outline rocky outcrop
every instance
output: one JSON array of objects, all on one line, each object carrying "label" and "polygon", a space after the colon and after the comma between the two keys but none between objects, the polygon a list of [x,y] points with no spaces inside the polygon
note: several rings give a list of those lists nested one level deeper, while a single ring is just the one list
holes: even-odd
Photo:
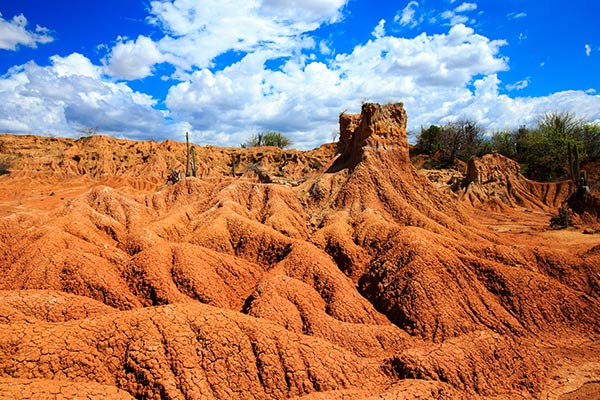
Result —
[{"label": "rocky outcrop", "polygon": [[547,211],[554,210],[562,205],[574,189],[572,182],[566,181],[551,183],[541,183],[529,180],[520,174],[520,167],[517,162],[499,154],[488,154],[481,157],[474,157],[468,162],[466,175],[459,190],[461,199],[475,206],[491,209],[500,209],[504,207],[522,207]]},{"label": "rocky outcrop", "polygon": [[400,162],[404,164],[409,160],[408,143],[406,132],[407,116],[402,103],[383,105],[371,103],[364,103],[360,114],[356,115],[341,114],[339,119],[340,127],[340,139],[338,143],[338,151],[341,155],[340,161],[347,162],[350,167],[354,166],[366,157],[369,152],[390,151],[396,153]]},{"label": "rocky outcrop", "polygon": [[[153,176],[181,156],[182,144],[130,143],[97,138],[77,142],[43,139],[21,152],[23,161],[16,162],[14,171],[0,179],[0,398],[68,397],[75,391],[91,399],[103,391],[114,398],[349,399],[374,398],[536,398],[555,371],[556,349],[565,349],[563,340],[597,340],[600,329],[600,277],[597,242],[590,241],[562,247],[539,238],[497,234],[473,220],[475,209],[442,192],[409,163],[405,128],[406,114],[401,104],[364,104],[361,115],[340,117],[342,136],[336,157],[331,146],[309,153],[288,153],[289,177],[303,175],[298,186],[261,182],[253,174],[230,174],[232,154],[248,165],[262,153],[263,167],[273,171],[283,153],[275,149],[209,149],[204,154],[213,172],[167,186],[124,185],[122,180]],[[493,185],[510,186],[516,202],[519,184],[535,198],[535,184],[522,180],[515,165],[487,159],[472,164],[467,192]],[[64,162],[65,171],[52,162],[71,150],[83,158]],[[116,159],[138,160],[125,168],[106,161],[114,150]],[[103,156],[97,167],[89,154],[80,154],[83,145]],[[8,146],[18,154],[17,138],[11,137]],[[85,177],[70,167],[83,162]],[[152,151],[146,163],[136,150]],[[58,174],[46,173],[46,160]],[[590,360],[590,354],[584,352],[576,360]]]}]

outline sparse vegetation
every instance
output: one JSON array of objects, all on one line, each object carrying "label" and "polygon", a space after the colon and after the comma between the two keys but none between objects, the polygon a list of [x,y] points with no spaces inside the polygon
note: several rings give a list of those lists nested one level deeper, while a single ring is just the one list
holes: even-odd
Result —
[{"label": "sparse vegetation", "polygon": [[558,229],[564,229],[572,225],[571,212],[567,206],[563,205],[558,209],[558,213],[552,216],[550,223],[551,227]]},{"label": "sparse vegetation", "polygon": [[569,170],[571,178],[574,183],[579,186],[584,186],[586,182],[587,175],[585,171],[581,171],[580,169],[579,154],[577,145],[571,146],[569,142],[568,148],[568,152]]},{"label": "sparse vegetation", "polygon": [[288,147],[292,144],[292,141],[280,132],[270,131],[264,133],[259,133],[254,135],[241,145],[242,148],[256,147],[261,146],[273,146],[278,147],[282,149]]},{"label": "sparse vegetation", "polygon": [[484,154],[482,145],[485,141],[483,135],[483,130],[475,121],[467,119],[460,119],[448,123],[442,126],[431,125],[427,130],[422,128],[417,140],[416,151],[420,153],[431,154],[435,154],[439,162],[439,167],[446,167],[455,163],[456,159],[467,161],[474,155],[480,155]]},{"label": "sparse vegetation", "polygon": [[98,134],[99,128],[100,127],[97,126],[93,127],[83,127],[76,130],[83,135],[81,136],[83,137],[94,136]]},{"label": "sparse vegetation", "polygon": [[12,164],[10,160],[6,159],[1,159],[0,162],[0,175],[6,175],[10,173],[10,168]]},{"label": "sparse vegetation", "polygon": [[530,179],[541,181],[553,181],[565,179],[573,179],[571,161],[569,161],[569,148],[578,149],[579,162],[600,159],[600,124],[587,122],[569,113],[547,113],[539,119],[535,127],[531,128],[523,126],[513,131],[499,131],[487,137],[475,121],[467,120],[458,120],[441,126],[431,125],[428,129],[421,128],[414,151],[418,154],[436,155],[437,167],[446,167],[453,164],[456,159],[466,161],[473,156],[496,152],[515,160],[521,165],[521,172]]}]

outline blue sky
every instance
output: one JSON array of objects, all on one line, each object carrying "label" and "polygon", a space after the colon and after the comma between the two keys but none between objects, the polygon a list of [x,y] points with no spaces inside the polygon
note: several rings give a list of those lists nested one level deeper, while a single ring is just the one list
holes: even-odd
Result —
[{"label": "blue sky", "polygon": [[532,124],[545,112],[569,111],[590,121],[600,121],[600,29],[596,28],[600,5],[590,0],[573,0],[569,2],[513,0],[497,1],[425,0],[400,1],[360,0],[292,0],[56,1],[0,1],[0,132],[78,137],[87,128],[97,128],[100,133],[136,139],[182,139],[187,130],[196,144],[237,146],[253,133],[277,129],[292,138],[298,148],[308,149],[333,140],[339,112],[358,112],[363,101],[404,102],[409,118],[409,131],[463,117],[474,119],[490,131]]}]

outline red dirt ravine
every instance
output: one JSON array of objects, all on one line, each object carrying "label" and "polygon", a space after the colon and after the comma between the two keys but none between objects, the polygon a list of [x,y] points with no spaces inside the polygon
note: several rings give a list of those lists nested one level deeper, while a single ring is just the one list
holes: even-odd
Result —
[{"label": "red dirt ravine", "polygon": [[574,189],[569,183],[541,184],[524,179],[512,161],[495,155],[472,161],[462,184],[452,190],[444,186],[442,174],[418,172],[409,161],[405,111],[402,104],[365,104],[360,115],[340,115],[340,141],[308,152],[270,148],[237,149],[196,146],[199,175],[166,185],[168,173],[185,165],[185,144],[173,142],[137,142],[97,136],[77,140],[7,135],[0,136],[0,159],[8,169],[0,184],[0,398],[275,399],[477,399],[594,399],[600,397],[600,237],[596,219],[582,218],[587,225],[561,231],[549,230],[549,218]]}]

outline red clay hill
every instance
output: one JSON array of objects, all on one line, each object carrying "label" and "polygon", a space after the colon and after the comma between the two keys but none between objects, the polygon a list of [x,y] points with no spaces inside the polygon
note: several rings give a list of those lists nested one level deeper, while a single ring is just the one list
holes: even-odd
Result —
[{"label": "red clay hill", "polygon": [[406,114],[401,104],[365,104],[360,115],[340,115],[340,143],[305,152],[264,147],[241,149],[196,146],[199,175],[166,185],[170,171],[184,168],[185,144],[173,142],[137,142],[97,136],[77,140],[4,135],[0,140],[0,237],[0,399],[56,398],[193,399],[535,399],[599,398],[600,386],[600,236],[579,229],[548,230],[549,217],[574,189],[566,183],[540,184],[523,179],[509,159],[477,160],[455,192],[410,164],[406,131]]}]

